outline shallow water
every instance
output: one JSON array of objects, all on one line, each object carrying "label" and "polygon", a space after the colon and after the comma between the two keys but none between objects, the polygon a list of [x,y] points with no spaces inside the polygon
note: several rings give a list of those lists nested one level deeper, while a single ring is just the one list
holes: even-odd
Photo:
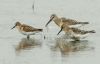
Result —
[{"label": "shallow water", "polygon": [[[100,45],[99,41],[100,35],[99,31],[100,19],[99,20],[100,15],[99,10],[100,12],[100,5],[99,0],[74,0],[76,1],[70,0],[29,0],[8,0],[10,1],[4,0],[0,0],[0,41],[0,64],[99,64],[100,54]],[[49,16],[53,13],[54,13],[61,17],[72,18],[81,21],[89,21],[90,23],[90,24],[81,29],[85,29],[90,30],[95,29],[96,31],[96,33],[95,34],[91,34],[86,38],[80,41],[75,41],[64,39],[63,40],[61,36],[65,33],[61,32],[59,36],[57,36],[57,33],[59,29],[54,23],[55,22],[51,22],[48,26],[48,28],[45,28],[45,25],[49,19]],[[45,29],[44,30],[44,32],[36,35],[31,36],[31,39],[29,40],[26,39],[26,36],[23,35],[18,32],[17,29],[11,30],[11,29],[16,21],[20,21],[20,22],[36,27]],[[34,1],[35,3],[35,8],[33,12],[32,6]],[[46,38],[44,40],[44,34]]]}]

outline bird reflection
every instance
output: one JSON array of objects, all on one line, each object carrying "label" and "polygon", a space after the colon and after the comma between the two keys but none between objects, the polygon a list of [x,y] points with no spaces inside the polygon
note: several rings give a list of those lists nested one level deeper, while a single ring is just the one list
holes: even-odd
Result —
[{"label": "bird reflection", "polygon": [[72,53],[72,52],[83,51],[88,50],[93,48],[89,46],[89,41],[88,40],[84,40],[74,41],[60,38],[56,38],[54,46],[51,46],[51,50],[54,51],[60,51],[62,55],[66,55]]},{"label": "bird reflection", "polygon": [[26,38],[22,38],[18,45],[17,44],[16,51],[27,50],[28,50],[37,46],[41,46],[41,42],[37,41],[39,40],[33,39],[29,39],[29,40]]}]

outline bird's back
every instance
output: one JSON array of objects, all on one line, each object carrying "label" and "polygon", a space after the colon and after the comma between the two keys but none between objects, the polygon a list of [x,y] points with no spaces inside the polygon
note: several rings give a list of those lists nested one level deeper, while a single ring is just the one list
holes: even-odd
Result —
[{"label": "bird's back", "polygon": [[31,26],[24,24],[21,26],[23,31],[28,32],[38,31],[42,31],[42,29],[35,28]]},{"label": "bird's back", "polygon": [[71,19],[67,19],[63,17],[61,18],[62,20],[62,22],[67,24],[70,25],[83,24],[89,24],[89,22],[79,22],[76,20]]}]

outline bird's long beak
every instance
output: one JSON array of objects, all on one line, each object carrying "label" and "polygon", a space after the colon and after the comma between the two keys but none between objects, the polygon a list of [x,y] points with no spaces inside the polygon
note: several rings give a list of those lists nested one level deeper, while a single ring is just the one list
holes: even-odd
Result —
[{"label": "bird's long beak", "polygon": [[47,22],[48,23],[44,26],[47,27],[48,24],[52,21],[54,17],[53,17]]},{"label": "bird's long beak", "polygon": [[59,35],[63,29],[63,27],[61,27],[61,28],[57,35]]},{"label": "bird's long beak", "polygon": [[16,25],[11,28],[12,29],[13,29],[17,26]]}]

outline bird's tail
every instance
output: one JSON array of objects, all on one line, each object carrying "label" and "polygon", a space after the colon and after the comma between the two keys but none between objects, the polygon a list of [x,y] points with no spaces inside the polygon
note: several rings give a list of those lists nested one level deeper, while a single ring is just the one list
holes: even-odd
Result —
[{"label": "bird's tail", "polygon": [[92,31],[86,31],[89,33],[96,33],[95,30],[90,30]]},{"label": "bird's tail", "polygon": [[89,22],[79,22],[79,24],[89,24]]},{"label": "bird's tail", "polygon": [[43,29],[38,29],[38,31],[43,31]]}]

